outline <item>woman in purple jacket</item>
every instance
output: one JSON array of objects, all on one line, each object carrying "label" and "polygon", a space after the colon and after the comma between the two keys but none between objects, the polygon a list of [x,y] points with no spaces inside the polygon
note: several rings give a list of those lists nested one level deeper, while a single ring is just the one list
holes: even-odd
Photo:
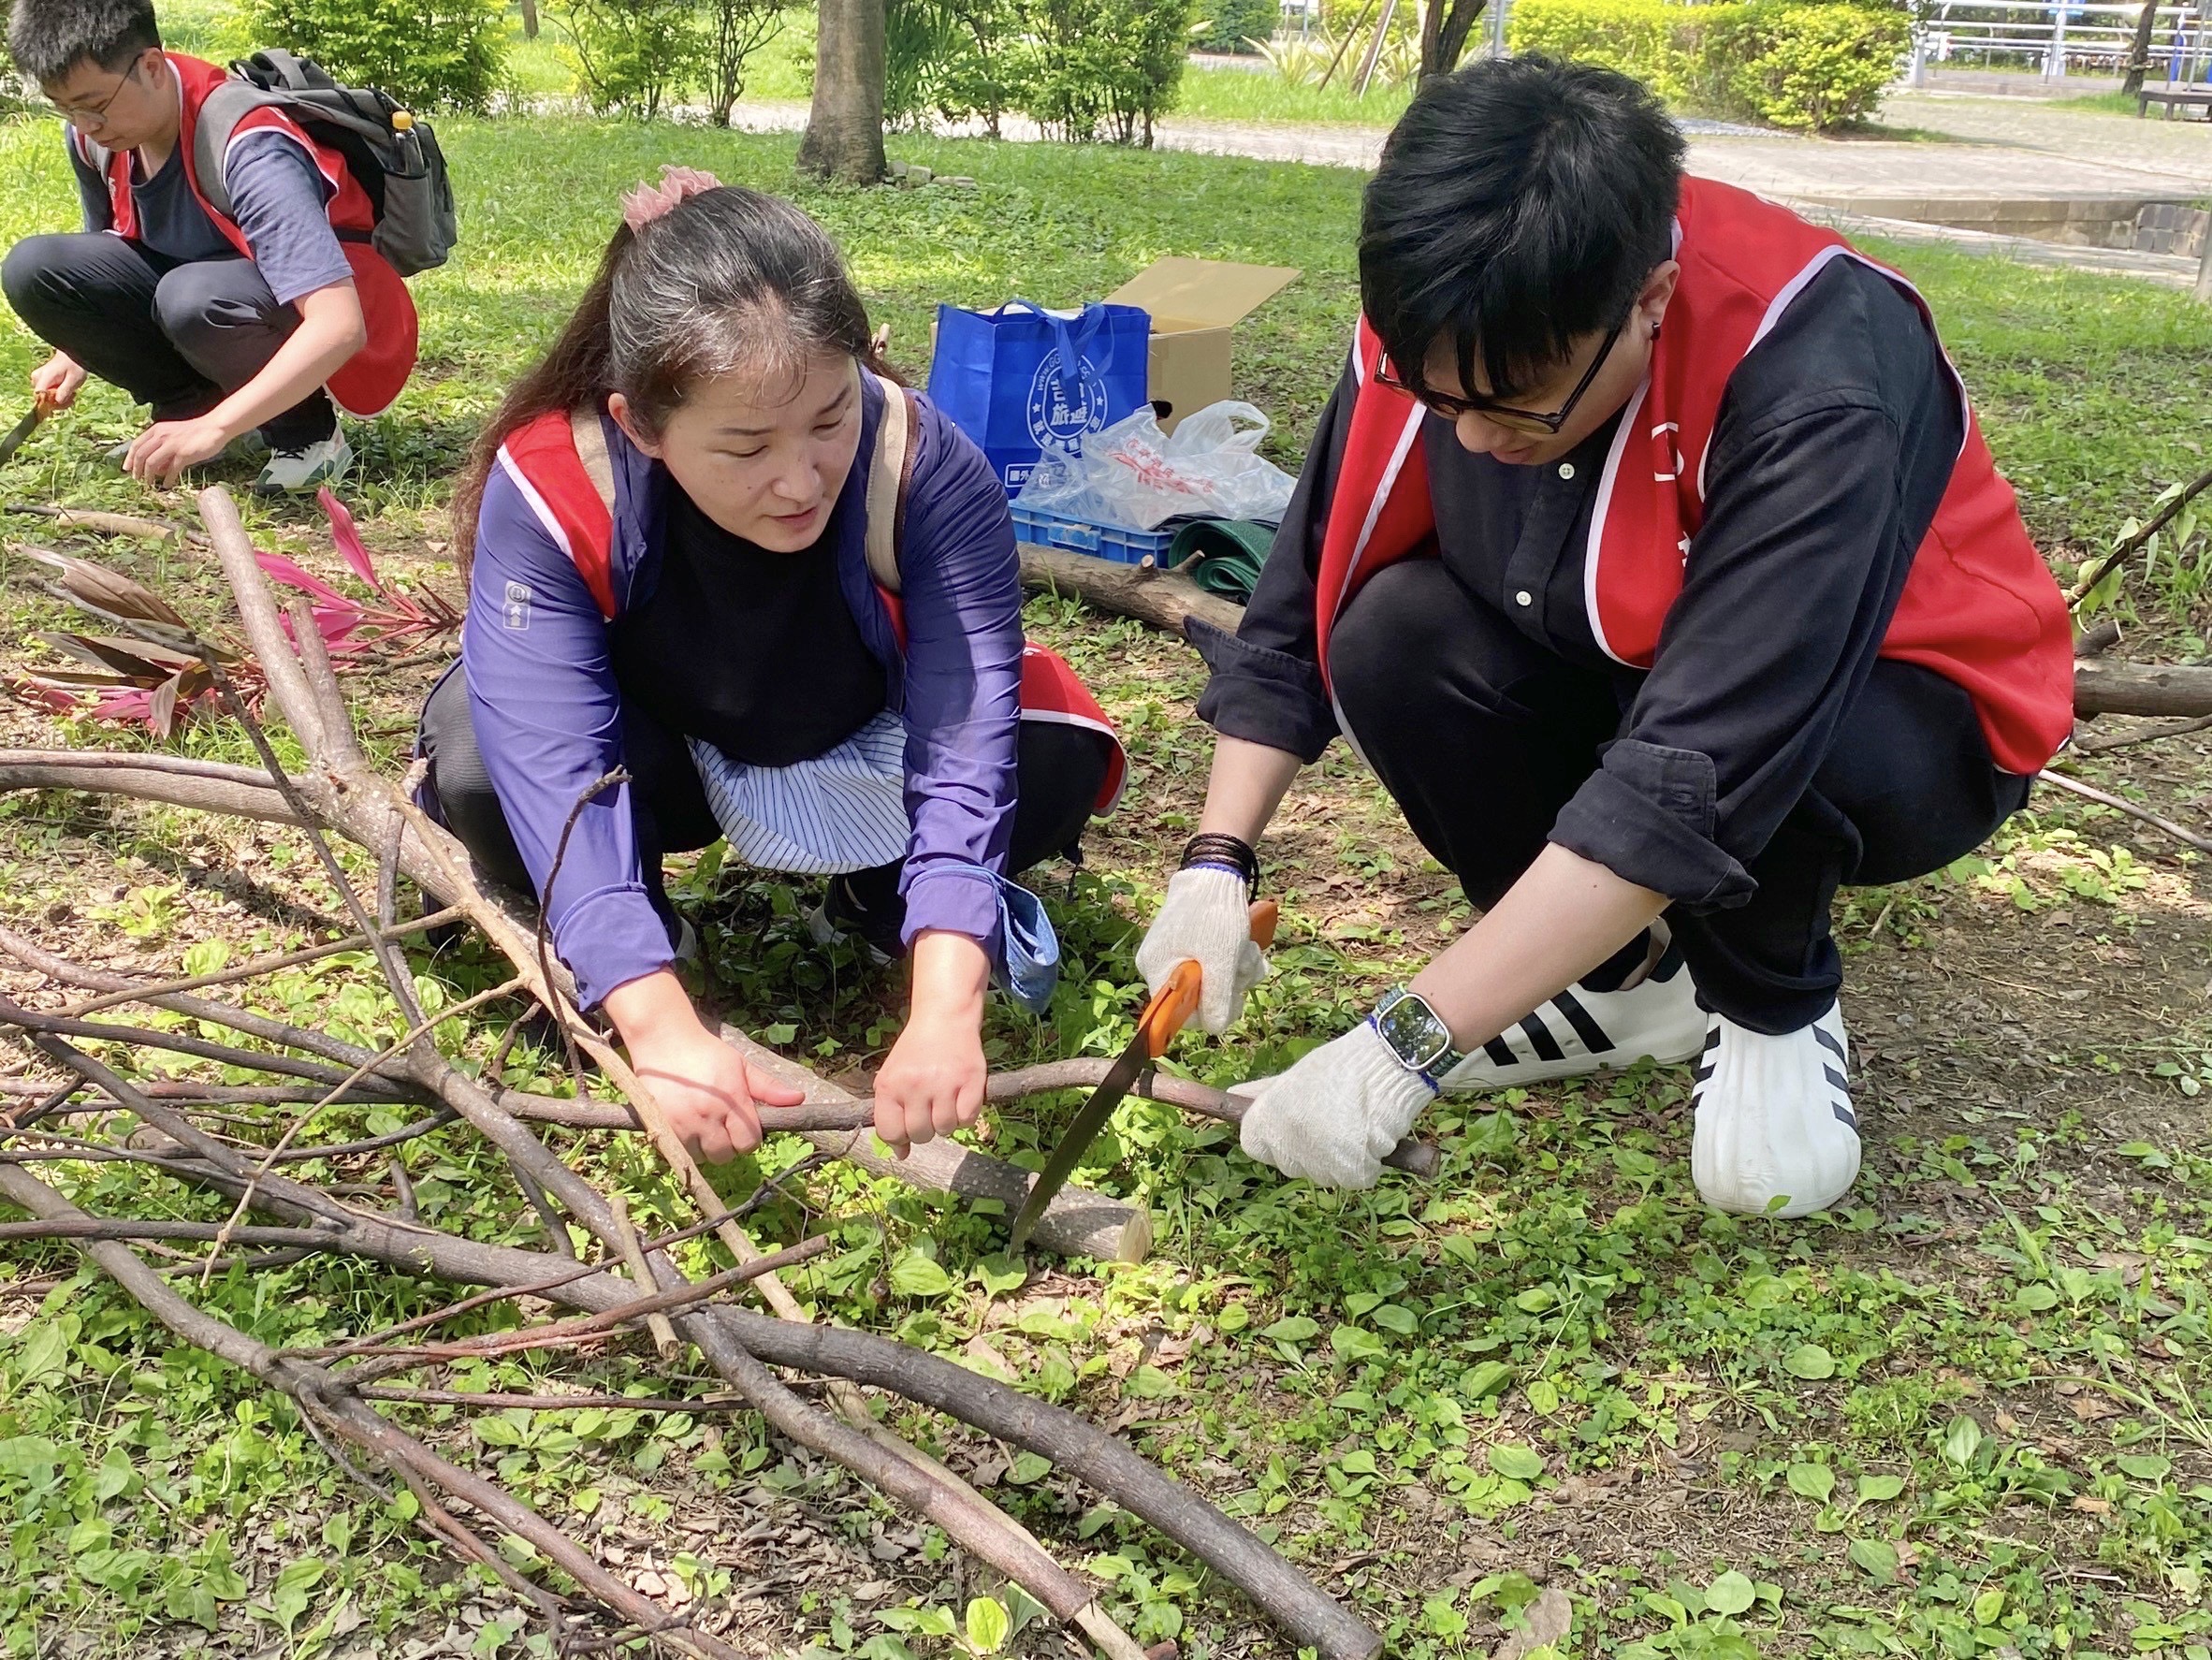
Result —
[{"label": "woman in purple jacket", "polygon": [[734,855],[759,867],[830,876],[823,923],[912,957],[911,1014],[875,1083],[879,1133],[897,1146],[972,1122],[983,1097],[982,997],[1007,953],[1005,873],[1072,847],[1121,768],[1112,731],[1061,663],[1024,645],[1013,535],[1005,494],[982,454],[933,408],[878,374],[866,310],[827,235],[791,204],[680,168],[624,198],[625,221],[561,338],[493,417],[458,497],[458,546],[473,551],[461,663],[432,692],[421,724],[427,799],[490,876],[539,896],[584,1004],[603,1006],[680,1135],[703,1157],[723,1160],[758,1143],[757,1102],[793,1104],[797,1095],[748,1067],[699,1017],[672,968],[683,933],[661,885],[661,856],[727,837]]}]

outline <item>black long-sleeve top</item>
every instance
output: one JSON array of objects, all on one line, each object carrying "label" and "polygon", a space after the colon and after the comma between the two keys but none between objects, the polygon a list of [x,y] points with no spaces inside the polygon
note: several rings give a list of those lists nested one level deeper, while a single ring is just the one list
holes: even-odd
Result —
[{"label": "black long-sleeve top", "polygon": [[[1742,904],[1756,887],[1745,870],[1812,782],[1840,722],[1867,678],[1964,438],[1958,390],[1918,306],[1889,279],[1854,260],[1835,260],[1799,296],[1731,375],[1710,447],[1704,521],[1688,550],[1682,591],[1667,615],[1651,670],[1623,668],[1598,648],[1586,609],[1583,560],[1595,490],[1614,429],[1609,422],[1566,457],[1538,467],[1513,466],[1461,449],[1448,424],[1432,415],[1422,430],[1441,558],[1468,592],[1564,659],[1616,677],[1624,714],[1598,768],[1560,813],[1550,838],[1637,883],[1694,906]],[[1236,636],[1204,629],[1200,643],[1214,671],[1198,710],[1218,732],[1317,760],[1338,730],[1317,667],[1315,581],[1355,392],[1348,368],[1320,421],[1295,496]]]}]

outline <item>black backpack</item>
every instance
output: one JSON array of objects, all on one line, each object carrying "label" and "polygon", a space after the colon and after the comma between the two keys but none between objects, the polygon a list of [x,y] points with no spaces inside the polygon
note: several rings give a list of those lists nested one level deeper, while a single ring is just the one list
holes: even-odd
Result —
[{"label": "black backpack", "polygon": [[314,61],[274,48],[230,64],[231,78],[210,94],[197,113],[194,162],[199,186],[209,204],[226,218],[233,216],[222,162],[240,122],[255,108],[275,108],[284,112],[313,139],[338,152],[371,203],[375,221],[370,243],[403,278],[444,264],[458,239],[457,212],[444,159],[430,124],[380,91],[342,86]]}]

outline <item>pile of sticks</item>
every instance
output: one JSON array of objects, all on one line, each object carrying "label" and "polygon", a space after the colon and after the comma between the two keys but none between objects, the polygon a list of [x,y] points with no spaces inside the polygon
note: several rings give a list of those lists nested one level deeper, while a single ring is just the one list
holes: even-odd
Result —
[{"label": "pile of sticks", "polygon": [[[398,1420],[413,1405],[575,1407],[591,1395],[469,1394],[382,1382],[407,1371],[524,1348],[570,1352],[641,1325],[665,1360],[693,1350],[772,1431],[835,1462],[932,1525],[1114,1660],[1139,1660],[1143,1652],[1103,1609],[1099,1592],[961,1478],[878,1423],[864,1390],[882,1391],[1043,1457],[1165,1535],[1238,1590],[1292,1643],[1332,1660],[1371,1660],[1382,1638],[1257,1537],[1089,1420],[893,1339],[813,1323],[777,1274],[828,1247],[822,1236],[765,1253],[695,1165],[622,1056],[580,1013],[539,929],[475,878],[460,845],[363,756],[331,664],[300,599],[287,628],[228,495],[218,487],[197,500],[272,706],[309,759],[291,773],[213,655],[216,694],[255,744],[262,770],[156,756],[47,751],[0,752],[0,788],[82,789],[298,826],[351,921],[349,938],[189,979],[153,983],[71,961],[0,929],[0,949],[53,984],[94,995],[54,1011],[0,999],[0,1017],[50,1065],[51,1082],[11,1079],[0,1119],[0,1197],[31,1219],[0,1225],[0,1240],[65,1240],[172,1332],[282,1391],[347,1475],[387,1498],[394,1480],[415,1494],[422,1526],[511,1587],[572,1653],[641,1636],[670,1651],[725,1659],[739,1652],[684,1610],[642,1593],[574,1537],[496,1482],[439,1454]],[[210,1247],[195,1269],[339,1254],[478,1291],[403,1325],[311,1352],[275,1351],[196,1303],[143,1253],[190,1242]],[[431,1034],[463,1009],[425,1010],[402,945],[411,932],[456,921],[475,926],[510,964],[511,978],[473,1002],[517,995],[535,1000],[620,1099],[558,1099],[503,1088],[499,1058],[473,1073],[439,1050]],[[808,1088],[804,1106],[763,1114],[768,1129],[808,1136],[817,1151],[945,1193],[1021,1203],[1027,1172],[941,1142],[895,1162],[873,1148],[870,1105],[725,1027],[750,1060]],[[497,1149],[549,1241],[546,1250],[480,1244],[423,1222],[396,1148],[463,1124]],[[377,1053],[209,993],[344,950],[369,953],[407,1025],[400,1040]],[[688,1227],[640,1238],[616,1194],[599,1191],[542,1139],[536,1126],[639,1131],[649,1138],[698,1214]],[[37,1172],[42,1162],[133,1159],[229,1202],[223,1224],[89,1215]],[[1035,1234],[1043,1249],[1110,1259],[1141,1257],[1150,1245],[1146,1213],[1071,1186]],[[268,1083],[136,1082],[88,1051],[86,1043],[148,1048],[245,1070]],[[422,1114],[392,1133],[342,1143],[293,1144],[326,1105],[413,1103]],[[103,615],[151,643],[196,650],[198,637],[165,602],[104,587]],[[483,1339],[439,1337],[435,1329],[488,1303],[522,1297],[572,1314]],[[1107,1063],[1071,1061],[993,1079],[996,1100],[1096,1082]],[[252,1108],[304,1108],[273,1146],[240,1141],[212,1128]],[[312,1185],[285,1173],[297,1165],[390,1159],[387,1184]],[[1153,1077],[1140,1092],[1233,1121],[1241,1104],[1189,1082]],[[711,1234],[735,1266],[696,1281],[678,1271],[674,1247]],[[514,1568],[494,1543],[508,1533],[528,1541],[568,1582],[559,1591]],[[168,1031],[99,1016],[127,1002],[189,1016],[189,1028]],[[377,872],[372,893],[348,876],[332,837],[368,849]],[[396,901],[402,879],[436,899],[434,915],[402,923]],[[696,1411],[699,1402],[621,1399],[625,1409]],[[112,1126],[98,1141],[61,1128],[97,1114]],[[1433,1151],[1408,1145],[1397,1161],[1428,1169]]]}]

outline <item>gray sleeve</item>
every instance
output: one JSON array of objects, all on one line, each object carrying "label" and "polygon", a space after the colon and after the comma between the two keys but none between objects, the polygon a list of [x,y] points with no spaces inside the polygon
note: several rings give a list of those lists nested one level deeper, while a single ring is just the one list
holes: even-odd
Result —
[{"label": "gray sleeve", "polygon": [[230,152],[225,175],[236,221],[252,253],[255,264],[279,303],[289,303],[307,294],[353,279],[351,268],[327,216],[327,186],[300,145],[280,133],[255,132],[236,139]]},{"label": "gray sleeve", "polygon": [[93,233],[110,229],[113,223],[112,208],[106,183],[80,153],[77,142],[72,135],[65,133],[64,138],[83,212],[85,229]]}]

